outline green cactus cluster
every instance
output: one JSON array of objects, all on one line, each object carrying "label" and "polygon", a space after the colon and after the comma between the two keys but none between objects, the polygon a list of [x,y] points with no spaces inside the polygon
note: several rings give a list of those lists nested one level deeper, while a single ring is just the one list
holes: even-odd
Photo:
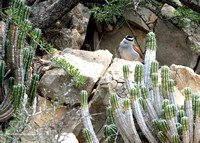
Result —
[{"label": "green cactus cluster", "polygon": [[[169,67],[165,66],[161,66],[161,80],[159,80],[158,70],[159,66],[157,61],[155,60],[156,44],[155,34],[151,32],[147,36],[147,49],[145,57],[145,65],[140,64],[136,64],[135,69],[134,78],[134,82],[133,82],[129,72],[130,72],[128,65],[123,65],[123,74],[124,78],[129,94],[126,98],[121,98],[116,94],[114,93],[110,95],[110,106],[108,112],[108,119],[112,119],[111,124],[112,126],[114,124],[122,138],[125,143],[136,143],[145,142],[144,137],[150,143],[160,143],[158,142],[167,143],[200,143],[200,138],[199,134],[200,126],[200,95],[196,93],[192,93],[192,88],[186,87],[184,91],[185,95],[185,101],[183,106],[179,110],[176,100],[175,85],[174,80],[170,79],[169,74]],[[109,133],[111,128],[108,123],[104,128],[104,131],[106,142],[113,142],[112,138],[113,134]],[[119,103],[125,103],[122,105]],[[113,116],[111,116],[111,110]]]},{"label": "green cactus cluster", "polygon": [[[30,7],[25,5],[23,0],[10,0],[10,9],[6,10],[8,17],[6,21],[6,25],[5,32],[3,39],[2,48],[2,58],[3,58],[0,62],[0,88],[1,92],[0,97],[0,122],[5,121],[13,117],[9,124],[14,124],[6,129],[5,132],[10,134],[15,133],[26,120],[34,110],[32,105],[37,103],[33,102],[37,102],[36,97],[37,86],[39,79],[39,75],[33,73],[32,79],[29,79],[28,74],[32,74],[27,71],[29,71],[34,53],[37,46],[32,40],[29,46],[25,47],[26,38],[27,38],[26,31],[30,31],[32,27],[30,22],[28,19],[31,10]],[[33,30],[35,33],[35,39],[40,38],[41,34],[41,30],[37,29]],[[31,81],[29,84],[29,80]]]}]

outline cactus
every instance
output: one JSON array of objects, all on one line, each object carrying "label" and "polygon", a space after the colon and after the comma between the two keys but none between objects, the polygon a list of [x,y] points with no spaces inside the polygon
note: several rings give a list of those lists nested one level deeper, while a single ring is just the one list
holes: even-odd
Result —
[{"label": "cactus", "polygon": [[144,79],[145,85],[147,88],[148,94],[149,92],[149,85],[151,84],[150,81],[150,70],[152,61],[155,61],[156,57],[156,43],[155,34],[152,32],[150,32],[147,34],[147,38],[146,49],[145,59],[144,64],[145,62],[144,69]]},{"label": "cactus", "polygon": [[133,141],[138,143],[142,143],[136,130],[136,129],[133,118],[131,107],[131,101],[129,99],[125,99],[124,102],[125,113],[125,117],[127,122],[129,131],[131,135],[132,135],[134,139]]},{"label": "cactus", "polygon": [[83,129],[83,133],[86,143],[93,143],[92,140],[92,138],[89,130],[87,129]]},{"label": "cactus", "polygon": [[176,94],[175,95],[174,84],[174,80],[170,79],[168,81],[168,87],[169,95],[169,99],[172,103],[173,104],[175,105],[176,109],[177,110],[178,110],[177,107]]},{"label": "cactus", "polygon": [[25,83],[28,79],[28,71],[31,65],[32,60],[33,56],[32,51],[32,47],[27,47],[23,49],[23,60],[24,74],[24,81]]},{"label": "cactus", "polygon": [[108,118],[108,122],[107,120],[108,124],[114,124],[115,122],[112,110],[112,107],[111,106],[107,108]]},{"label": "cactus", "polygon": [[152,120],[154,119],[158,119],[158,117],[154,108],[153,107],[153,106],[149,100],[147,94],[147,90],[145,86],[143,86],[141,87],[141,91],[144,101],[144,102],[147,108],[149,114]]},{"label": "cactus", "polygon": [[186,105],[186,116],[188,117],[189,123],[189,129],[190,139],[190,143],[193,143],[193,116],[192,103],[192,99],[191,88],[187,87],[184,89],[185,93]]},{"label": "cactus", "polygon": [[28,96],[30,100],[31,105],[32,104],[34,100],[37,87],[39,79],[39,75],[35,74],[34,74],[32,78],[32,79],[30,87]]},{"label": "cactus", "polygon": [[169,143],[169,142],[161,130],[159,133],[158,131],[158,136],[161,142],[164,143]]},{"label": "cactus", "polygon": [[178,134],[174,134],[172,138],[173,142],[174,143],[179,143],[179,138],[180,138]]},{"label": "cactus", "polygon": [[128,91],[130,92],[133,87],[133,84],[130,78],[130,74],[128,65],[124,65],[123,68],[123,73],[126,84]]},{"label": "cactus", "polygon": [[162,98],[159,91],[158,78],[158,74],[157,73],[153,73],[152,75],[151,73],[151,77],[153,85],[153,90],[154,100],[153,105],[158,116],[159,117],[161,117],[162,113],[161,114],[162,108]]},{"label": "cactus", "polygon": [[143,65],[141,64],[137,64],[135,68],[134,77],[135,81],[138,85],[140,88],[143,84],[144,86],[144,76]]},{"label": "cactus", "polygon": [[159,126],[162,132],[165,134],[168,139],[168,141],[169,139],[171,143],[172,142],[171,138],[171,134],[169,128],[167,124],[167,121],[163,119],[162,118],[159,122]]},{"label": "cactus", "polygon": [[167,105],[164,110],[165,110],[165,115],[169,126],[171,135],[178,134],[176,127],[175,121],[173,113],[173,109],[172,105]]},{"label": "cactus", "polygon": [[165,99],[169,99],[168,94],[168,87],[169,73],[169,68],[167,66],[163,66],[161,70],[161,79],[162,85],[161,83],[162,87],[162,90],[163,96]]},{"label": "cactus", "polygon": [[198,100],[200,99],[196,100],[195,106],[196,110],[196,118],[195,123],[194,138],[194,143],[199,143],[200,141],[199,128],[200,130],[200,100]]},{"label": "cactus", "polygon": [[127,131],[128,125],[126,121],[125,117],[122,112],[122,110],[119,105],[118,100],[118,98],[116,94],[112,94],[110,100],[111,105],[112,107],[113,113],[115,120],[117,126],[119,131],[121,132],[119,133],[123,136],[122,137],[125,141],[126,142],[133,142],[134,138],[133,137],[130,133],[128,129]]},{"label": "cactus", "polygon": [[132,108],[138,124],[140,127],[142,131],[148,140],[148,141],[152,143],[155,142],[153,143],[157,142],[156,140],[148,128],[145,122],[140,109],[137,99],[137,93],[138,95],[137,91],[138,92],[136,88],[132,88],[134,89],[131,89],[131,96]]},{"label": "cactus", "polygon": [[190,143],[190,137],[189,128],[189,124],[188,117],[184,116],[186,117],[182,117],[181,120],[181,122],[183,130],[183,143]]},{"label": "cactus", "polygon": [[83,122],[84,127],[90,132],[92,138],[92,142],[96,143],[100,143],[99,142],[96,136],[93,128],[92,123],[90,119],[90,116],[88,106],[88,101],[87,103],[88,96],[87,91],[82,90],[81,93],[81,114]]}]

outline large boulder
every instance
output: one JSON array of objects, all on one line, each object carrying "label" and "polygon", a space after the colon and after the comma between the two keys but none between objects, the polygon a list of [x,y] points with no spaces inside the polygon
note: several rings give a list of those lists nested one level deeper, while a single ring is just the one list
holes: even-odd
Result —
[{"label": "large boulder", "polygon": [[197,55],[192,55],[192,52],[191,47],[194,43],[186,36],[188,35],[176,26],[169,22],[159,19],[158,19],[155,27],[155,31],[157,43],[157,59],[161,64],[162,65],[167,65],[169,66],[173,64],[177,64],[186,66],[194,68],[193,67],[195,66],[197,58]]},{"label": "large boulder", "polygon": [[194,72],[191,68],[179,65],[174,65],[174,64],[170,66],[170,79],[171,77],[174,81],[175,80],[176,87],[181,91],[184,90],[185,87],[191,87],[192,91],[192,92],[199,93],[200,93],[200,75],[199,75],[195,73]]},{"label": "large boulder", "polygon": [[[56,49],[63,50],[66,48],[76,49],[80,49],[84,42],[87,30],[87,28],[91,14],[90,12],[89,14],[88,8],[83,5],[84,4],[79,3],[76,7],[73,8],[70,12],[66,14],[59,20],[52,25],[49,29],[44,32],[43,37],[44,37],[46,41],[48,41],[52,43]],[[33,8],[32,13],[30,17],[30,18],[35,15],[43,15],[46,11],[46,9],[52,5],[55,0],[51,0],[53,1],[48,1],[40,2],[36,5],[31,7]]]},{"label": "large boulder", "polygon": [[86,77],[87,79],[86,83],[81,87],[78,87],[74,86],[72,81],[70,77],[66,77],[65,74],[65,70],[56,68],[46,71],[39,83],[38,89],[41,95],[46,96],[50,98],[57,99],[67,104],[70,103],[80,103],[80,91],[84,89],[85,91],[86,89],[89,94],[93,89],[93,88],[98,80],[103,76],[106,70],[110,64],[111,63],[112,55],[109,51],[105,50],[101,50],[93,52],[84,51],[80,50],[65,49],[62,53],[61,55],[57,55],[59,59],[60,58],[63,58],[72,65],[79,69],[80,73],[80,75]]}]

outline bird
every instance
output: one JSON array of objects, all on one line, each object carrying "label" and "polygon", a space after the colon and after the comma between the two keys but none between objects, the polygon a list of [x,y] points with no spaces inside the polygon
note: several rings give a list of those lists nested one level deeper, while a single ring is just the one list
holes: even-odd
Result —
[{"label": "bird", "polygon": [[120,43],[119,48],[120,58],[131,61],[138,61],[143,62],[144,60],[144,56],[140,49],[136,46],[134,44],[134,39],[132,35],[127,35]]}]

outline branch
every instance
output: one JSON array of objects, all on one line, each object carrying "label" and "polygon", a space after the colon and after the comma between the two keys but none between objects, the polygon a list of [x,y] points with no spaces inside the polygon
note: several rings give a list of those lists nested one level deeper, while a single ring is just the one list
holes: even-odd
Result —
[{"label": "branch", "polygon": [[180,0],[182,3],[191,9],[199,13],[200,15],[200,5],[196,4],[190,0]]}]

